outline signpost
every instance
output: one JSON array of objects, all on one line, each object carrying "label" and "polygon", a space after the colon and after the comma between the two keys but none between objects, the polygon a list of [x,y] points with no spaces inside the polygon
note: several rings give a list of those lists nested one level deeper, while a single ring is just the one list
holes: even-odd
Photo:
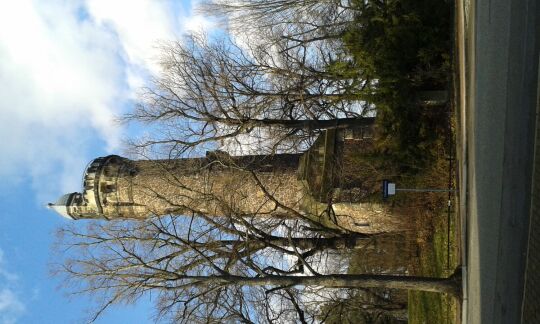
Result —
[{"label": "signpost", "polygon": [[[383,182],[383,200],[384,200],[391,196],[395,195],[397,191],[420,192],[455,192],[458,190],[450,189],[445,189],[425,188],[419,189],[421,188],[396,188],[396,185],[388,180],[384,179]],[[448,242],[450,241],[450,218],[451,198],[449,193],[448,200],[448,207],[447,234]],[[450,246],[448,243],[447,247],[447,265],[451,264],[450,263]]]},{"label": "signpost", "polygon": [[396,188],[395,187],[395,183],[388,182],[390,181],[388,180],[383,180],[383,198],[385,199],[389,197],[390,196],[395,195]]},{"label": "signpost", "polygon": [[455,192],[456,190],[450,189],[446,189],[424,188],[396,188],[396,184],[391,182],[390,181],[385,179],[383,182],[382,190],[383,194],[383,199],[385,199],[396,194],[396,192],[400,191],[405,192]]}]

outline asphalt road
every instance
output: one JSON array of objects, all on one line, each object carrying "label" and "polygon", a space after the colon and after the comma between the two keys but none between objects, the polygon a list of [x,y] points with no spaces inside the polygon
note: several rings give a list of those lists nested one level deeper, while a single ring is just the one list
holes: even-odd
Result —
[{"label": "asphalt road", "polygon": [[465,21],[463,35],[465,74],[466,78],[462,85],[464,109],[462,113],[463,138],[462,199],[465,224],[466,299],[464,305],[464,319],[466,323],[520,323],[529,218],[538,77],[540,5],[534,0],[463,0]]}]

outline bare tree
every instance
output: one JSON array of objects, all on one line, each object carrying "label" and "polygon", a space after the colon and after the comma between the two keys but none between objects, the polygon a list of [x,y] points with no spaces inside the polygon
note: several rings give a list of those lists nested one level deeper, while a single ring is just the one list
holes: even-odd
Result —
[{"label": "bare tree", "polygon": [[[458,275],[448,279],[378,275],[323,274],[315,268],[312,260],[313,252],[338,247],[353,238],[356,245],[358,241],[355,236],[326,239],[322,237],[293,237],[294,232],[290,226],[280,227],[281,234],[260,234],[254,225],[245,227],[224,222],[219,226],[205,218],[196,217],[190,218],[172,216],[151,219],[146,222],[92,224],[87,232],[74,228],[62,230],[63,241],[69,252],[68,259],[59,269],[71,282],[76,284],[80,293],[86,293],[96,297],[100,306],[94,314],[94,320],[110,305],[135,301],[149,292],[158,297],[158,316],[177,322],[200,322],[224,320],[232,320],[246,322],[270,322],[280,317],[294,316],[306,319],[302,298],[297,293],[304,287],[316,287],[328,289],[378,287],[421,290],[459,294]],[[272,299],[272,294],[281,290],[278,301]]]},{"label": "bare tree", "polygon": [[164,46],[162,62],[164,70],[153,86],[145,90],[139,107],[125,118],[129,121],[146,122],[160,127],[161,137],[147,141],[140,145],[168,145],[181,153],[195,147],[218,145],[228,140],[237,140],[242,136],[265,136],[270,150],[274,150],[282,144],[291,140],[296,144],[307,138],[313,138],[321,129],[342,128],[373,123],[373,118],[363,117],[366,112],[362,99],[363,93],[360,89],[367,86],[370,82],[345,79],[328,72],[325,66],[331,59],[332,54],[321,49],[315,56],[306,46],[283,52],[264,46],[241,47],[230,40],[219,39],[210,41],[203,36],[190,36],[184,42]]},{"label": "bare tree", "polygon": [[[57,266],[57,271],[65,275],[66,283],[75,284],[75,293],[85,293],[95,297],[99,305],[90,321],[98,318],[110,305],[133,302],[150,293],[156,299],[157,317],[176,322],[192,323],[200,322],[237,321],[248,323],[283,322],[298,320],[305,323],[314,321],[318,314],[309,307],[309,299],[314,290],[323,295],[325,290],[338,290],[346,288],[371,287],[414,289],[458,293],[457,278],[445,279],[397,276],[349,275],[329,270],[321,255],[348,248],[362,248],[378,235],[356,233],[338,223],[331,227],[293,206],[285,205],[282,193],[262,180],[255,171],[262,163],[245,164],[244,158],[232,159],[225,154],[217,163],[216,168],[241,171],[230,175],[245,184],[251,176],[254,185],[259,187],[264,198],[251,203],[260,203],[247,209],[235,199],[243,187],[228,186],[226,192],[212,189],[212,185],[204,181],[205,186],[196,185],[190,180],[205,179],[201,176],[184,179],[173,171],[178,167],[186,172],[187,165],[180,160],[148,162],[158,167],[138,182],[132,179],[127,181],[141,186],[135,190],[127,189],[142,204],[145,197],[137,195],[139,188],[153,199],[158,199],[171,209],[171,213],[181,213],[130,222],[114,221],[90,224],[87,230],[75,227],[61,230],[63,262]],[[287,217],[269,217],[275,210],[282,210]],[[155,187],[151,183],[154,175],[163,177]],[[158,190],[164,185],[175,188],[168,193]],[[327,218],[333,208],[330,203],[322,216]],[[267,209],[267,202],[271,202],[272,208]],[[163,205],[155,202],[156,209]],[[195,166],[207,166],[205,162]],[[176,167],[168,170],[167,165]]]},{"label": "bare tree", "polygon": [[[204,13],[224,18],[233,30],[253,30],[258,34],[266,33],[270,30],[274,35],[273,39],[292,42],[292,47],[310,42],[339,40],[348,24],[352,21],[352,17],[355,11],[360,10],[361,6],[357,3],[353,4],[348,0],[335,0],[317,1],[313,0],[303,1],[282,1],[246,0],[236,1],[210,0],[205,2],[199,7]],[[273,40],[267,37],[266,41]]]}]

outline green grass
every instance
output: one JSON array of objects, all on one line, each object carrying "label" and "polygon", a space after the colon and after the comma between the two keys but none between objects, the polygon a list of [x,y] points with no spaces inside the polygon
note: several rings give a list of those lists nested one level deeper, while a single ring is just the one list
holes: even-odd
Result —
[{"label": "green grass", "polygon": [[[456,243],[456,230],[455,221],[451,220],[450,225],[450,235],[448,238],[447,227],[447,218],[446,211],[440,213],[433,223],[433,235],[430,240],[423,247],[420,252],[420,263],[419,268],[416,274],[435,277],[447,277],[451,275],[459,264],[459,260]],[[430,323],[450,324],[455,322],[459,305],[457,301],[446,294],[409,291],[408,296],[409,323],[419,323],[432,324]],[[448,241],[450,237],[450,255],[448,260]]]}]

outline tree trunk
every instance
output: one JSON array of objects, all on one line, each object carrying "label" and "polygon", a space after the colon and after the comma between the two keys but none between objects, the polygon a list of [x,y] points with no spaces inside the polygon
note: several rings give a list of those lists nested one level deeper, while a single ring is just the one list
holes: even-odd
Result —
[{"label": "tree trunk", "polygon": [[201,284],[205,283],[226,284],[233,284],[243,286],[262,286],[266,285],[271,286],[319,286],[327,288],[375,288],[402,289],[431,292],[446,293],[459,298],[461,295],[461,274],[458,269],[450,278],[436,278],[412,276],[379,275],[365,274],[340,274],[309,276],[270,276],[262,277],[222,276],[206,276],[185,277],[196,281]]},{"label": "tree trunk", "polygon": [[375,118],[373,117],[364,117],[360,118],[343,118],[324,120],[290,120],[268,119],[257,119],[247,122],[255,126],[259,127],[280,126],[285,128],[311,130],[322,129],[336,129],[350,128],[356,126],[364,126],[373,125]]},{"label": "tree trunk", "polygon": [[[311,249],[315,248],[322,249],[338,249],[355,248],[360,243],[370,239],[375,235],[369,234],[354,233],[346,235],[334,237],[310,238],[296,238],[276,237],[274,236],[266,238],[257,238],[252,241],[254,242],[239,240],[224,240],[216,241],[215,244],[220,245],[236,245],[245,244],[249,245],[252,244],[257,246],[261,245],[270,244],[282,247],[296,247],[300,249]],[[205,246],[204,242],[201,246]]]},{"label": "tree trunk", "polygon": [[349,128],[357,126],[368,126],[374,124],[375,118],[373,117],[362,117],[358,118],[342,118],[323,120],[310,119],[302,120],[267,119],[246,119],[246,120],[230,118],[210,118],[209,121],[216,122],[231,126],[238,126],[243,125],[247,127],[262,127],[277,126],[289,129],[318,130],[329,129],[340,129]]},{"label": "tree trunk", "polygon": [[363,234],[350,234],[339,237],[321,238],[273,238],[268,239],[267,242],[273,244],[284,247],[291,246],[295,246],[302,249],[310,249],[314,248],[327,249],[336,249],[353,248],[357,246],[360,242],[371,239],[373,235]]}]

